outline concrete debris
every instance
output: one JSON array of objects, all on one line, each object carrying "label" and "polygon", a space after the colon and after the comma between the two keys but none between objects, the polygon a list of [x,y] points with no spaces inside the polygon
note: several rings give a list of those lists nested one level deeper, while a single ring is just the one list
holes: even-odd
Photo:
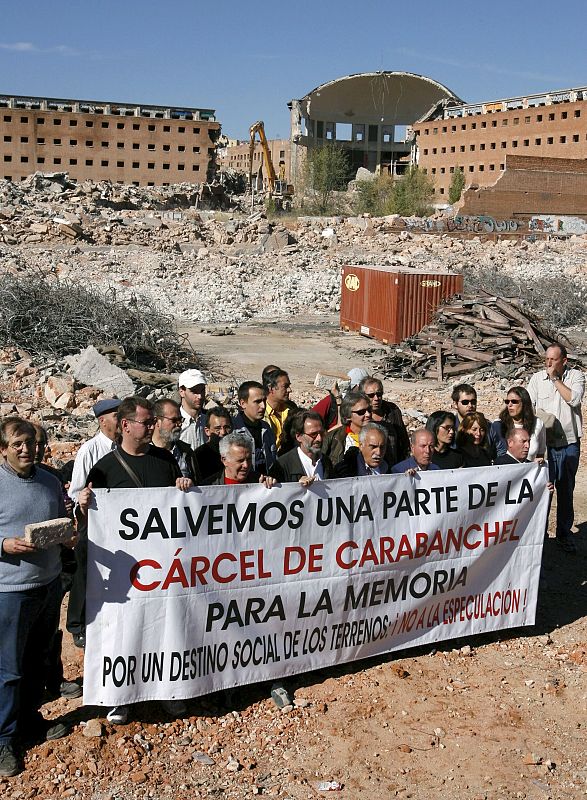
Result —
[{"label": "concrete debris", "polygon": [[0,181],[0,262],[4,270],[15,275],[33,271],[91,285],[104,292],[115,290],[122,300],[135,293],[151,300],[163,312],[186,322],[228,324],[307,313],[336,314],[340,304],[340,268],[349,263],[415,267],[430,272],[492,270],[508,275],[524,274],[528,281],[556,275],[579,278],[584,274],[586,237],[575,236],[563,241],[459,238],[422,226],[422,220],[394,215],[382,218],[334,216],[268,220],[261,211],[246,215],[204,210],[192,184],[166,187],[139,187],[85,181],[75,185],[64,173],[36,174],[18,184]]},{"label": "concrete debris", "polygon": [[123,370],[115,366],[105,357],[99,353],[95,347],[90,346],[77,355],[69,357],[67,361],[76,380],[81,384],[98,387],[111,396],[122,398],[134,394],[135,386],[133,382]]}]

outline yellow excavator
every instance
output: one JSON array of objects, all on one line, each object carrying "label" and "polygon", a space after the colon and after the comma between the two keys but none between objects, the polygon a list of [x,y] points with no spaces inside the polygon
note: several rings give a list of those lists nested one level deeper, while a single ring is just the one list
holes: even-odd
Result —
[{"label": "yellow excavator", "polygon": [[294,191],[294,187],[285,181],[285,169],[282,167],[280,171],[280,177],[278,178],[275,171],[268,142],[265,133],[263,121],[257,121],[250,128],[249,163],[249,186],[252,187],[253,183],[253,159],[255,147],[255,141],[258,134],[265,161],[267,176],[267,196],[276,200],[285,208],[291,208],[291,199]]}]

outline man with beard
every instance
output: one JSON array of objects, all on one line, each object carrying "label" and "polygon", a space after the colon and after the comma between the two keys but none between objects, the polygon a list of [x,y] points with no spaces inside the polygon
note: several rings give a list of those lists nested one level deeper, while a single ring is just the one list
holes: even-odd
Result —
[{"label": "man with beard", "polygon": [[209,440],[195,450],[195,456],[198,472],[198,481],[204,480],[222,470],[223,466],[219,448],[221,439],[232,432],[232,425],[229,412],[220,406],[210,409],[207,413],[204,431]]},{"label": "man with beard", "polygon": [[387,443],[387,432],[381,425],[374,423],[365,423],[359,434],[359,446],[350,448],[345,454],[343,458],[335,467],[333,477],[337,478],[382,475],[388,474],[390,467],[385,458]]},{"label": "man with beard", "polygon": [[323,480],[329,478],[332,472],[332,465],[330,459],[322,454],[322,446],[325,435],[324,424],[321,415],[314,411],[301,411],[296,413],[292,421],[292,434],[296,441],[298,446],[279,457],[268,473],[280,483],[293,482],[298,482],[305,486],[309,485],[315,480]]},{"label": "man with beard", "polygon": [[182,476],[190,479],[196,484],[202,476],[198,473],[198,465],[195,454],[190,445],[180,439],[183,421],[179,404],[168,398],[157,401],[154,406],[155,425],[151,442],[156,446],[166,450],[172,454],[177,462]]}]

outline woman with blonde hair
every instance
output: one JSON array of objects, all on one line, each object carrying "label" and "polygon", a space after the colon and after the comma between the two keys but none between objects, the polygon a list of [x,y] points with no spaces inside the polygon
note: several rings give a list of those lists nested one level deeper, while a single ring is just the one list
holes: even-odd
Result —
[{"label": "woman with blonde hair", "polygon": [[481,412],[473,412],[466,415],[460,423],[456,438],[457,451],[461,453],[464,467],[478,467],[491,466],[493,457],[488,441],[489,422]]}]

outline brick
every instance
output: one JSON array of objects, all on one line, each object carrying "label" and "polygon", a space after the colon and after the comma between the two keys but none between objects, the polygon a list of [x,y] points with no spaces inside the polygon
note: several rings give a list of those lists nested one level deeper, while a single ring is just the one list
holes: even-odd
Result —
[{"label": "brick", "polygon": [[25,541],[35,545],[38,549],[45,549],[55,544],[65,542],[71,539],[74,535],[73,523],[70,518],[59,518],[38,523],[33,523],[25,525],[24,536]]}]

